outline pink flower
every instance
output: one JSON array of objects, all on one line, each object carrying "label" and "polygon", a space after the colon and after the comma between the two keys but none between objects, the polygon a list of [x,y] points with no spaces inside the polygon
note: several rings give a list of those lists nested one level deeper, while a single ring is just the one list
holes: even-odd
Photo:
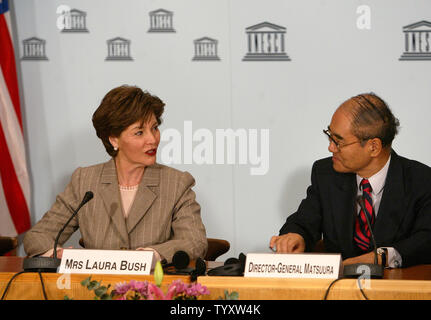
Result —
[{"label": "pink flower", "polygon": [[204,286],[198,283],[194,283],[189,286],[186,291],[186,296],[197,297],[201,295],[207,295],[209,294],[209,290]]},{"label": "pink flower", "polygon": [[139,281],[131,280],[130,283],[130,290],[134,290],[135,291],[141,295],[145,297],[148,295],[148,282],[146,281]]},{"label": "pink flower", "polygon": [[168,288],[175,287],[176,294],[181,294],[185,292],[187,288],[187,285],[185,284],[180,280],[174,280]]},{"label": "pink flower", "polygon": [[171,285],[168,289],[168,291],[165,297],[165,300],[172,300],[177,294],[177,289],[176,285]]},{"label": "pink flower", "polygon": [[116,294],[121,295],[123,295],[127,293],[130,289],[130,284],[125,282],[121,282],[121,283],[116,284],[115,289],[114,289]]},{"label": "pink flower", "polygon": [[149,283],[148,286],[148,300],[166,300],[165,297],[165,296],[162,290],[154,284],[153,283]]},{"label": "pink flower", "polygon": [[183,283],[181,280],[174,280],[169,286],[166,294],[156,285],[147,281],[138,281],[132,280],[128,283],[119,283],[115,286],[114,293],[114,299],[119,300],[137,300],[135,299],[144,300],[146,299],[151,300],[170,300],[174,299],[183,300],[195,299],[201,295],[209,294],[209,290],[204,286],[198,283],[188,284]]}]

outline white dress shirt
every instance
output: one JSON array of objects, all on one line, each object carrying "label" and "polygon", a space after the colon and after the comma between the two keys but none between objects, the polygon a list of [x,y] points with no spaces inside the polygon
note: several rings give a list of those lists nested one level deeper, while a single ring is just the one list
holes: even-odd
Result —
[{"label": "white dress shirt", "polygon": [[[376,217],[377,218],[382,196],[388,171],[389,166],[391,158],[390,156],[388,160],[381,170],[372,176],[368,178],[370,184],[372,189],[371,196],[373,202],[373,206]],[[385,247],[388,251],[388,258],[387,256],[388,267],[392,268],[396,268],[401,267],[402,263],[402,259],[400,255],[395,248],[391,247]],[[359,186],[363,178],[364,177],[360,177],[357,173],[356,178],[357,184],[358,196],[362,196],[362,188]],[[361,209],[358,203],[357,208],[358,215]]]}]

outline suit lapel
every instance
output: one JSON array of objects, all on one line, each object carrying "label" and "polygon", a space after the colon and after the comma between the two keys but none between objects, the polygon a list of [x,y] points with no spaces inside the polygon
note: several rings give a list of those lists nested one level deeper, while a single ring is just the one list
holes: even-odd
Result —
[{"label": "suit lapel", "polygon": [[127,223],[127,231],[129,235],[138,223],[146,214],[153,203],[158,196],[158,189],[160,178],[160,170],[157,164],[152,166],[145,168],[144,174],[135,197],[132,205],[130,209],[126,223]]},{"label": "suit lapel", "polygon": [[336,192],[331,192],[332,197],[331,201],[333,206],[335,229],[336,229],[338,238],[340,239],[339,243],[343,246],[343,252],[353,252],[354,248],[352,239],[353,233],[355,214],[355,203],[357,190],[355,174],[336,173],[336,176],[334,188],[337,188]]},{"label": "suit lapel", "polygon": [[392,243],[403,219],[405,213],[407,212],[404,201],[405,193],[403,179],[403,172],[401,162],[397,154],[392,150],[391,159],[380,205],[374,229],[375,236],[377,245],[384,245],[388,243]]},{"label": "suit lapel", "polygon": [[119,191],[117,174],[116,173],[115,163],[112,159],[105,164],[102,172],[100,193],[106,208],[106,211],[111,218],[113,223],[124,243],[128,243],[128,235],[125,221],[123,213]]}]

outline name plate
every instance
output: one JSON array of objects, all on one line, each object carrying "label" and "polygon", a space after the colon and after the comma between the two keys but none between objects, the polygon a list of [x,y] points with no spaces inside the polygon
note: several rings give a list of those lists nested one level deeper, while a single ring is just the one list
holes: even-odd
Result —
[{"label": "name plate", "polygon": [[96,274],[124,274],[145,275],[149,275],[152,268],[153,256],[153,251],[112,250],[73,249],[64,249],[59,269],[59,273]]},{"label": "name plate", "polygon": [[247,277],[285,278],[313,278],[336,279],[340,276],[342,259],[340,254],[282,254],[276,253],[272,254],[258,253],[249,253],[246,258],[246,262],[244,276]]}]

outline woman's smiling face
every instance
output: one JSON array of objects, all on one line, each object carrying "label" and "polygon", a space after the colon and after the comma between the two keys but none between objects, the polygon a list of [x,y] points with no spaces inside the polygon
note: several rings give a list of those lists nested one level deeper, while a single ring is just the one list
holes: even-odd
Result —
[{"label": "woman's smiling face", "polygon": [[110,137],[110,141],[114,148],[118,148],[118,153],[116,157],[120,161],[134,165],[139,165],[148,166],[153,165],[156,161],[156,155],[158,146],[160,142],[160,132],[158,127],[159,125],[154,114],[144,123],[138,121],[129,126],[123,131],[121,133],[119,137]]}]

